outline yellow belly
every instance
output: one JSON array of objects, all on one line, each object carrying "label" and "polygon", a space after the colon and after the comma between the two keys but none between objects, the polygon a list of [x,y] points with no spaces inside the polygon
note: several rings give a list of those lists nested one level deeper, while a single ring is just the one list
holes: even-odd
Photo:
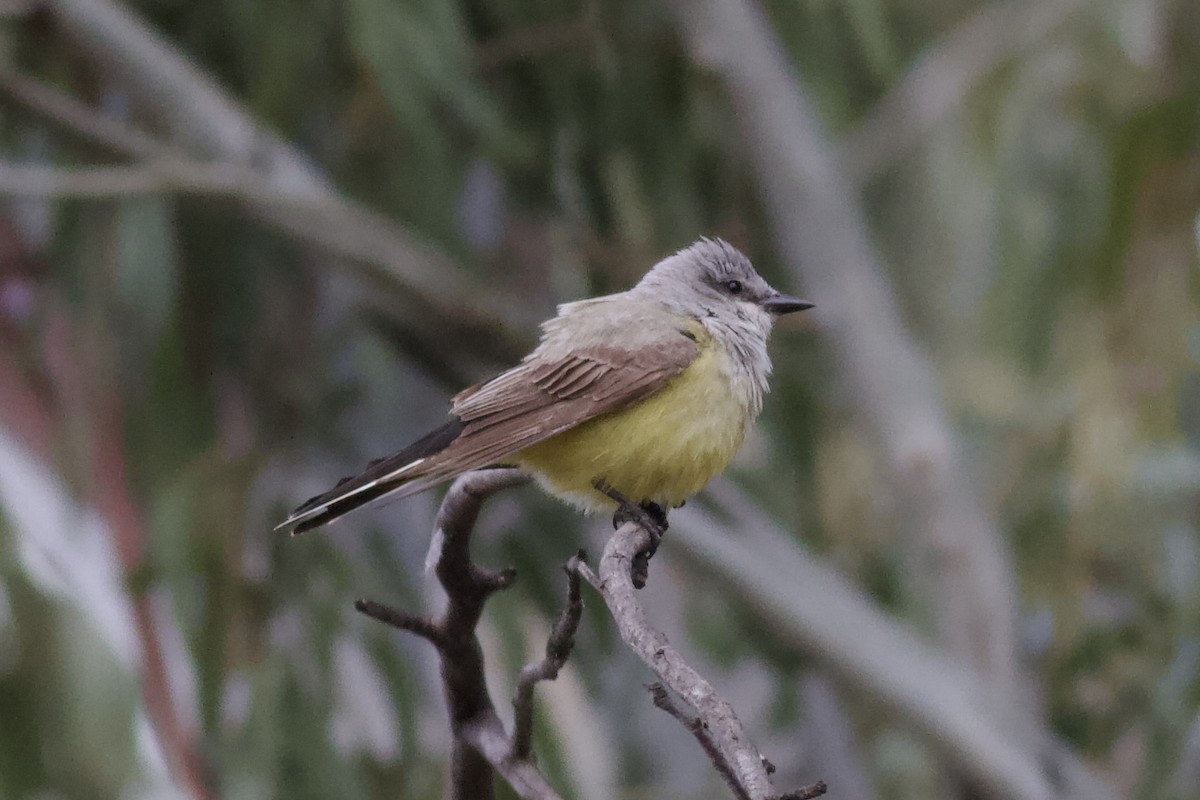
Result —
[{"label": "yellow belly", "polygon": [[724,470],[740,446],[751,419],[750,402],[737,391],[721,367],[722,352],[715,346],[706,348],[687,369],[659,391],[628,408],[603,415],[532,446],[516,455],[515,462],[534,475],[549,492],[590,512],[613,510],[616,503],[594,489],[595,480],[601,479],[633,501],[653,501],[671,508],[700,490],[713,476]]}]

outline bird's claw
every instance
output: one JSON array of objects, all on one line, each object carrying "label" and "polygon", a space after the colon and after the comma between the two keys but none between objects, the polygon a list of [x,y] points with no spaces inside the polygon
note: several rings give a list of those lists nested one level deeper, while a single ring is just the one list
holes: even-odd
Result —
[{"label": "bird's claw", "polygon": [[603,480],[599,478],[594,484],[595,488],[617,503],[618,507],[613,516],[613,528],[617,529],[627,522],[633,522],[646,531],[650,541],[648,546],[636,555],[632,567],[633,585],[639,589],[644,586],[647,576],[649,559],[655,554],[668,527],[666,511],[659,504],[648,501],[635,503]]},{"label": "bird's claw", "polygon": [[619,506],[613,517],[613,525],[615,530],[627,522],[633,522],[643,528],[649,535],[651,539],[651,550],[656,549],[668,527],[665,511],[657,503],[645,502],[640,504],[626,503]]}]

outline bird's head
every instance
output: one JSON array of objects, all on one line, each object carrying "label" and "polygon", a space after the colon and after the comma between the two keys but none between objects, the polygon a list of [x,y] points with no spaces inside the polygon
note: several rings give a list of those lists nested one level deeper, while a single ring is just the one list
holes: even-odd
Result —
[{"label": "bird's head", "polygon": [[702,319],[719,319],[735,325],[740,321],[768,332],[775,317],[811,308],[812,304],[793,296],[785,295],[772,288],[756,271],[748,258],[724,240],[703,238],[655,265],[638,284],[636,291],[641,294],[648,294],[677,312]]}]

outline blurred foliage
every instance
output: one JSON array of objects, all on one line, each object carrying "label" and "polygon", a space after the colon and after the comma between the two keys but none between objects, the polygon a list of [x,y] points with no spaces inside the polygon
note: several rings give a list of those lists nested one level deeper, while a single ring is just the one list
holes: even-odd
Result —
[{"label": "blurred foliage", "polygon": [[[294,541],[269,531],[290,505],[436,424],[450,392],[356,306],[328,256],[247,218],[237,204],[218,198],[157,195],[87,201],[5,199],[0,226],[0,420],[6,444],[0,462],[0,797],[169,797],[174,790],[148,719],[129,609],[146,602],[158,619],[183,727],[198,730],[205,777],[223,798],[438,798],[448,744],[432,652],[354,616],[350,601],[364,595],[418,609],[436,601],[421,569],[435,498],[415,498]],[[863,189],[875,236],[915,335],[933,355],[942,392],[969,452],[975,486],[1007,535],[1021,589],[1023,662],[1049,725],[1131,798],[1195,797],[1174,778],[1200,721],[1200,327],[1195,280],[1200,204],[1200,6],[1186,0],[1088,2],[976,83],[921,143]],[[128,4],[271,129],[296,145],[347,194],[382,212],[542,318],[560,301],[626,287],[658,257],[704,233],[742,244],[767,276],[783,283],[731,104],[711,78],[693,66],[660,6],[626,0],[259,0],[139,0]],[[919,584],[882,459],[818,337],[792,327],[776,333],[774,391],[733,476],[751,497],[894,613],[925,629]],[[624,654],[605,614],[590,606],[568,674],[541,695],[537,743],[543,767],[568,797],[680,797],[720,790],[690,741],[636,691],[645,676]],[[967,0],[768,3],[762,4],[834,137],[846,136],[923,55],[983,8]],[[778,641],[759,610],[676,567],[662,571],[653,604],[713,676],[750,704],[749,724],[787,743],[807,724],[796,688],[811,659]],[[483,633],[499,697],[540,644],[564,593],[558,565],[601,530],[528,490],[495,500],[480,525],[479,560],[519,567],[519,586],[492,601]],[[158,134],[159,125],[104,68],[39,14],[2,21],[7,63]],[[877,714],[872,697],[843,694],[877,796],[927,798],[940,792],[934,756],[899,721]],[[106,153],[14,106],[0,105],[0,137],[7,161],[67,165],[106,163]],[[82,521],[97,506],[114,536]]]}]

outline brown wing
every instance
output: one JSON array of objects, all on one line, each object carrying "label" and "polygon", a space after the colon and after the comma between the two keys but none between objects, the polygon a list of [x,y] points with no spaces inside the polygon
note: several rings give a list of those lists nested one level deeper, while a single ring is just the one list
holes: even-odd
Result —
[{"label": "brown wing", "polygon": [[579,349],[555,361],[533,359],[480,386],[475,392],[456,397],[453,412],[463,425],[462,433],[447,447],[421,467],[423,473],[403,487],[403,494],[414,493],[466,471],[497,463],[530,446],[602,414],[615,411],[659,389],[691,363],[699,351],[696,341],[681,333],[663,341],[634,350],[602,345]]},{"label": "brown wing", "polygon": [[692,335],[681,331],[660,341],[633,349],[602,345],[580,348],[553,360],[535,354],[520,365],[483,384],[454,397],[451,422],[393,456],[372,462],[363,473],[343,480],[333,489],[309,500],[294,511],[278,528],[291,528],[298,533],[326,523],[386,495],[408,496],[467,471],[495,464],[532,445],[593,418],[621,408],[657,390],[682,371],[696,357],[699,347]]}]

